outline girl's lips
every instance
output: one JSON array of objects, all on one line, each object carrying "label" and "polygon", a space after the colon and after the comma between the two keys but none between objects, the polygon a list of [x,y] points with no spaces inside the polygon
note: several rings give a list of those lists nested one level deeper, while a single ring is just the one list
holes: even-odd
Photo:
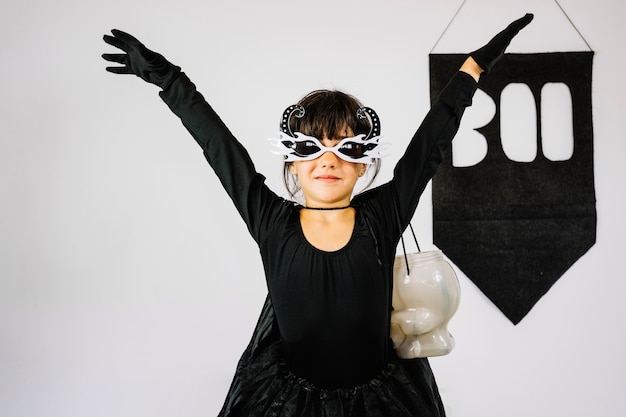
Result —
[{"label": "girl's lips", "polygon": [[316,177],[317,180],[330,182],[333,181],[339,180],[339,177],[338,177],[331,175],[321,175]]}]

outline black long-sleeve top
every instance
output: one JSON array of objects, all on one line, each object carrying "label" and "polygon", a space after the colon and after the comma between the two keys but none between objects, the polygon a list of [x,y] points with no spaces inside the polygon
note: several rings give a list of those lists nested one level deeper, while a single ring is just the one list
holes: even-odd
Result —
[{"label": "black long-sleeve top", "polygon": [[338,251],[326,252],[315,248],[305,238],[299,222],[299,206],[278,196],[265,185],[265,178],[257,172],[247,152],[231,133],[183,72],[166,91],[160,93],[162,98],[183,123],[201,147],[208,162],[215,171],[258,245],[263,262],[268,287],[283,345],[286,363],[294,374],[324,388],[344,388],[362,384],[384,370],[389,354],[389,326],[391,307],[392,265],[401,231],[407,226],[416,208],[420,196],[441,161],[443,152],[455,135],[465,108],[470,105],[476,86],[474,79],[466,73],[458,72],[435,102],[412,139],[404,155],[397,163],[392,181],[356,196],[351,203],[356,210],[355,226],[350,241]]}]

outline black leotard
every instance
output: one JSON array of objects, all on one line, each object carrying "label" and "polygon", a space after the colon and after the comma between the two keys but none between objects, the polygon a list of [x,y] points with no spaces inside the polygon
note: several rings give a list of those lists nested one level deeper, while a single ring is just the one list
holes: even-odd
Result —
[{"label": "black leotard", "polygon": [[202,148],[206,158],[215,171],[259,246],[280,340],[280,350],[289,373],[322,389],[349,388],[364,384],[381,374],[394,354],[389,342],[389,326],[391,307],[392,264],[400,234],[412,217],[421,194],[442,159],[443,150],[448,146],[457,131],[463,111],[470,103],[477,84],[468,74],[458,72],[435,102],[395,168],[393,180],[357,196],[351,202],[356,211],[355,226],[350,241],[341,250],[326,252],[315,248],[304,238],[299,219],[300,206],[277,196],[265,185],[263,176],[257,172],[245,149],[232,135],[185,74],[181,74],[169,89],[160,93],[161,97],[181,120]]}]

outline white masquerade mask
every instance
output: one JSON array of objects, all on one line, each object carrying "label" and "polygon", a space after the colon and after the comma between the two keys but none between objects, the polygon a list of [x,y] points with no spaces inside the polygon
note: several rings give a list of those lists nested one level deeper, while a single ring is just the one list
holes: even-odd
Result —
[{"label": "white masquerade mask", "polygon": [[349,137],[342,140],[335,146],[329,147],[324,146],[317,138],[305,135],[299,132],[295,132],[295,138],[283,132],[278,132],[279,138],[272,138],[268,140],[275,146],[274,153],[285,155],[285,162],[304,161],[316,159],[326,152],[331,152],[343,160],[348,162],[367,163],[365,164],[373,163],[375,159],[383,157],[382,151],[389,145],[385,143],[379,143],[379,136],[364,140],[366,134],[361,134],[354,137]]},{"label": "white masquerade mask", "polygon": [[372,127],[367,135],[363,134],[342,139],[337,145],[330,147],[324,146],[319,139],[299,132],[293,133],[289,127],[290,118],[294,115],[299,118],[304,117],[305,109],[299,105],[292,105],[285,110],[281,123],[281,130],[278,134],[279,138],[269,138],[274,147],[274,153],[284,155],[285,162],[304,161],[316,159],[326,152],[332,152],[338,157],[348,162],[371,164],[377,159],[385,156],[382,152],[390,145],[386,143],[379,143],[380,124],[376,113],[368,107],[362,107],[357,112],[357,118],[369,118]]}]

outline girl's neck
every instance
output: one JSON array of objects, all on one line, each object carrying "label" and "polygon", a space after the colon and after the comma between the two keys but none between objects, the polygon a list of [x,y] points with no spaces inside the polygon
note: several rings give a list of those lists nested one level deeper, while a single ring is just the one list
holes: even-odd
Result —
[{"label": "girl's neck", "polygon": [[314,207],[304,206],[303,209],[310,210],[324,211],[343,210],[350,208],[351,208],[351,205],[345,205],[347,206],[329,207]]},{"label": "girl's neck", "polygon": [[310,211],[337,211],[346,210],[352,207],[350,198],[343,198],[334,200],[329,200],[325,201],[324,199],[308,198],[305,195],[303,209]]},{"label": "girl's neck", "polygon": [[317,209],[317,207],[305,207],[300,210],[300,220],[309,221],[315,223],[330,224],[337,222],[353,221],[356,211],[353,206],[341,206]]},{"label": "girl's neck", "polygon": [[346,207],[342,206],[332,210],[319,210],[303,208],[299,213],[300,223],[304,236],[309,243],[320,250],[327,251],[335,251],[344,247],[349,241],[353,233],[356,215],[356,210],[351,206]]}]

